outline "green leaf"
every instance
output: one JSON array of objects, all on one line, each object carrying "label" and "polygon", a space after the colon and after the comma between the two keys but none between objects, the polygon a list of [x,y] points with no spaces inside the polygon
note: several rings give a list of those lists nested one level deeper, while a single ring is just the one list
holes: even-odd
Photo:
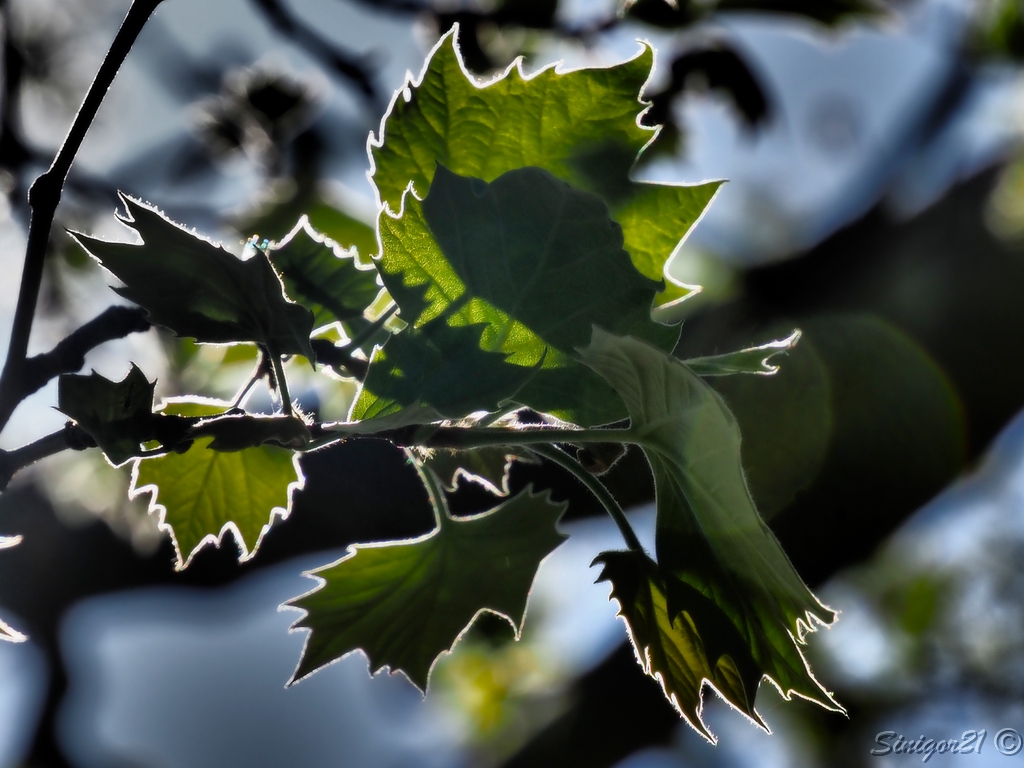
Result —
[{"label": "green leaf", "polygon": [[[159,457],[138,459],[133,466],[130,497],[150,493],[149,511],[160,514],[160,526],[171,534],[177,555],[176,569],[184,569],[199,549],[209,541],[219,545],[226,531],[231,531],[238,546],[240,563],[252,557],[275,518],[285,519],[290,511],[294,492],[302,487],[304,480],[294,451],[273,445],[263,445],[225,452],[212,449],[215,437],[200,436],[185,453],[170,453]],[[178,401],[168,403],[163,412],[187,416],[208,416],[222,412],[228,406],[204,402]]]},{"label": "green leaf", "polygon": [[449,650],[480,613],[487,610],[509,621],[518,636],[523,625],[528,594],[540,562],[566,538],[555,527],[566,505],[551,502],[547,492],[536,494],[529,488],[490,511],[469,518],[453,519],[434,493],[437,527],[432,533],[415,540],[377,545],[354,545],[342,560],[309,573],[323,581],[316,589],[287,603],[307,612],[294,626],[310,630],[293,682],[359,648],[367,656],[372,674],[387,666],[394,672],[401,670],[419,689],[426,691],[434,660]]},{"label": "green leaf", "polygon": [[610,218],[606,206],[598,196],[576,189],[541,168],[527,167],[511,170],[491,182],[459,176],[439,165],[429,192],[422,204],[424,217],[451,268],[473,294],[528,327],[545,343],[567,353],[588,342],[594,322],[619,333],[631,333],[666,347],[674,344],[679,332],[650,320],[654,296],[663,284],[639,273],[624,250],[621,227]]},{"label": "green leaf", "polygon": [[[541,167],[575,186],[598,193],[610,204],[612,216],[622,225],[627,250],[639,272],[653,280],[665,280],[664,264],[712,199],[719,181],[691,186],[638,183],[628,178],[638,154],[654,138],[655,130],[640,126],[637,118],[645,107],[639,97],[653,67],[654,51],[648,44],[634,59],[608,68],[583,69],[563,74],[551,66],[527,78],[518,64],[482,88],[466,69],[457,50],[457,28],[437,43],[418,82],[411,82],[397,92],[376,138],[371,140],[372,178],[382,203],[394,211],[401,210],[403,192],[411,185],[420,198],[428,194],[438,162],[457,174],[492,181],[510,170],[527,166]],[[670,282],[659,297],[658,304],[687,295],[688,287]]]},{"label": "green leaf", "polygon": [[607,379],[625,401],[632,421],[622,440],[641,444],[655,477],[657,515],[656,542],[659,568],[708,597],[729,616],[758,666],[787,698],[794,693],[830,709],[842,709],[814,678],[799,649],[807,633],[834,620],[834,612],[822,605],[804,584],[755,507],[748,491],[740,461],[740,433],[733,417],[719,395],[679,361],[638,339],[617,337],[596,328],[590,346],[580,351],[580,359]]},{"label": "green leaf", "polygon": [[720,376],[741,373],[768,375],[774,374],[780,369],[769,362],[775,355],[787,352],[795,347],[801,335],[800,330],[795,330],[788,337],[761,345],[726,354],[693,358],[684,361],[691,371],[701,376]]},{"label": "green leaf", "polygon": [[140,369],[132,363],[131,370],[121,382],[115,383],[94,372],[89,375],[65,374],[60,376],[58,382],[58,409],[73,420],[93,438],[112,464],[117,467],[140,452],[140,444],[150,437],[155,383],[150,383]]},{"label": "green leaf", "polygon": [[124,284],[117,292],[144,308],[152,322],[169,328],[180,336],[187,336],[206,343],[251,342],[264,345],[275,354],[299,354],[315,359],[308,343],[314,318],[308,309],[291,302],[285,297],[280,279],[264,254],[258,250],[251,258],[243,261],[209,241],[173,223],[154,209],[126,196],[121,197],[129,216],[120,220],[140,233],[144,243],[140,246],[100,240],[77,233],[73,235],[85,249]]},{"label": "green leaf", "polygon": [[[602,380],[571,360],[572,349],[586,343],[593,323],[640,336],[668,349],[674,345],[679,330],[652,322],[649,311],[660,284],[638,272],[623,249],[621,228],[609,218],[606,205],[595,195],[576,189],[540,168],[521,168],[506,173],[491,183],[458,176],[439,166],[428,197],[422,202],[407,194],[403,216],[397,219],[385,214],[381,220],[382,255],[380,263],[383,280],[408,321],[418,326],[446,316],[453,325],[485,324],[478,346],[507,354],[506,372],[522,387],[515,401],[584,425],[613,421],[626,415],[621,402]],[[525,386],[515,366],[542,366]]]},{"label": "green leaf", "polygon": [[525,452],[519,454],[506,446],[499,446],[459,451],[443,449],[433,451],[423,459],[424,465],[435,473],[447,490],[454,492],[458,489],[461,478],[477,483],[496,495],[507,496],[509,492],[509,475],[513,461],[533,462]]},{"label": "green leaf", "polygon": [[288,295],[301,300],[314,314],[314,327],[320,327],[335,321],[362,320],[364,310],[374,301],[381,289],[377,281],[377,270],[373,265],[360,263],[355,251],[346,252],[312,228],[307,218],[303,216],[293,230],[281,241],[271,246],[267,253],[272,264],[282,276]]},{"label": "green leaf", "polygon": [[368,373],[349,417],[351,421],[380,418],[411,406],[431,422],[442,418],[459,419],[477,411],[493,411],[517,392],[535,372],[535,368],[507,365],[505,353],[484,351],[479,346],[483,325],[451,327],[441,317],[419,329],[411,327],[392,336],[383,347],[375,347]]},{"label": "green leaf", "polygon": [[724,699],[763,728],[767,728],[754,708],[754,700],[761,674],[742,638],[725,613],[706,597],[688,584],[661,572],[658,566],[642,552],[603,552],[593,561],[604,566],[598,581],[610,581],[613,586],[611,597],[617,600],[638,660],[646,674],[659,681],[666,696],[691,726],[714,744],[716,740],[702,720],[703,699],[702,691],[705,684],[712,686]]},{"label": "green leaf", "polygon": [[305,216],[314,231],[321,233],[344,250],[355,250],[361,258],[367,259],[376,251],[377,243],[374,227],[361,219],[358,213],[345,205],[344,201],[331,199],[328,191],[315,188],[301,187],[292,194],[277,198],[272,197],[261,206],[234,221],[235,230],[246,234],[253,233],[261,239],[272,241],[282,240],[294,229],[296,221]]}]

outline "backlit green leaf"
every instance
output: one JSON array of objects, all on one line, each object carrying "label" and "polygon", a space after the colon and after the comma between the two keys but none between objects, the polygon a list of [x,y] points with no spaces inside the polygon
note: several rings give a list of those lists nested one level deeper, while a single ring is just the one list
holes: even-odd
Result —
[{"label": "backlit green leaf", "polygon": [[723,698],[762,727],[766,727],[754,708],[754,697],[762,675],[742,638],[725,613],[709,599],[688,584],[661,572],[658,566],[642,552],[603,552],[594,562],[604,566],[598,581],[610,581],[613,587],[611,597],[617,600],[638,660],[646,673],[660,682],[665,694],[689,724],[714,744],[715,739],[702,720],[702,689],[706,683],[714,687]]},{"label": "backlit green leaf", "polygon": [[757,511],[747,488],[740,461],[740,434],[735,421],[722,399],[684,364],[641,340],[614,336],[595,327],[591,344],[580,352],[580,359],[607,379],[626,402],[632,423],[622,439],[642,445],[655,477],[657,515],[656,542],[659,568],[710,598],[727,615],[746,642],[753,660],[787,698],[794,693],[833,710],[841,708],[813,677],[798,647],[807,633],[834,620],[834,612],[821,604],[805,585]]},{"label": "backlit green leaf", "polygon": [[799,330],[795,330],[789,337],[775,341],[730,353],[688,359],[684,361],[693,373],[703,376],[718,376],[745,373],[770,375],[779,371],[777,366],[770,363],[771,358],[792,349],[798,341],[801,335]]},{"label": "backlit green leaf", "polygon": [[[640,126],[637,119],[644,107],[639,97],[653,67],[653,51],[647,44],[635,58],[613,67],[585,69],[564,73],[551,66],[527,78],[518,64],[482,88],[465,69],[457,49],[457,31],[453,29],[435,46],[419,80],[398,91],[375,140],[371,141],[372,174],[381,202],[398,212],[404,191],[410,184],[421,199],[428,193],[438,162],[457,174],[492,181],[508,171],[527,166],[541,167],[577,187],[599,193],[609,204],[613,218],[622,226],[626,248],[639,272],[659,282],[665,278],[664,264],[711,200],[720,182],[683,186],[632,182],[628,176],[638,154],[654,136],[654,130]],[[659,297],[658,304],[686,295],[688,288],[668,282]]]},{"label": "backlit green leaf", "polygon": [[410,406],[429,406],[429,411],[419,410],[431,421],[441,418],[459,419],[477,411],[493,411],[517,392],[534,373],[535,368],[506,364],[506,353],[485,351],[480,348],[480,336],[485,327],[480,325],[451,327],[440,318],[419,328],[409,328],[392,336],[383,347],[375,349],[365,381],[349,417],[352,421],[383,417]]},{"label": "backlit green leaf", "polygon": [[[169,531],[175,544],[178,570],[186,567],[198,550],[209,541],[219,545],[226,531],[231,531],[238,546],[240,562],[251,558],[276,517],[286,518],[290,511],[294,492],[303,486],[303,479],[294,450],[267,444],[227,452],[211,449],[215,437],[201,436],[186,451],[137,460],[133,468],[130,497],[150,493],[149,511],[160,513],[161,527]],[[163,412],[189,416],[205,416],[223,412],[226,405],[195,402],[170,402]]]},{"label": "backlit green leaf", "polygon": [[634,266],[623,248],[622,228],[609,218],[607,207],[598,196],[576,189],[541,168],[527,167],[509,171],[488,184],[478,179],[462,177],[438,166],[429,193],[422,203],[423,215],[449,265],[471,293],[532,330],[543,342],[567,353],[589,341],[592,325],[597,322],[619,334],[629,333],[667,347],[675,343],[679,331],[651,321],[650,309],[662,282],[644,276]]},{"label": "backlit green leaf", "polygon": [[380,291],[376,268],[371,264],[362,264],[354,251],[345,251],[312,228],[305,215],[286,238],[271,247],[267,253],[272,264],[282,276],[288,295],[301,300],[314,314],[314,326],[319,327],[335,321],[349,321],[362,318],[364,310],[374,301]]},{"label": "backlit green leaf", "polygon": [[60,375],[58,383],[58,409],[71,418],[93,438],[112,464],[118,466],[139,453],[141,443],[149,439],[155,384],[148,381],[140,369],[133,364],[127,376],[120,382],[113,382],[94,372],[89,375],[68,374]]},{"label": "backlit green leaf", "polygon": [[243,261],[209,241],[171,222],[156,210],[126,196],[121,196],[129,216],[123,222],[139,232],[143,245],[109,242],[78,234],[74,235],[85,249],[125,285],[114,290],[146,310],[152,322],[169,328],[177,334],[208,343],[252,342],[265,345],[275,354],[303,354],[310,360],[314,359],[308,343],[314,317],[308,310],[287,300],[280,280],[264,253],[258,251],[250,258]]},{"label": "backlit green leaf", "polygon": [[504,496],[509,494],[509,472],[514,461],[532,462],[525,450],[521,453],[515,453],[507,447],[500,446],[458,451],[443,449],[436,450],[423,460],[424,465],[436,474],[447,490],[454,491],[459,487],[460,479],[464,478],[477,483],[497,495]]},{"label": "backlit green leaf", "polygon": [[[407,194],[404,214],[397,219],[385,214],[380,221],[383,252],[380,263],[384,283],[401,308],[406,320],[418,326],[445,317],[451,325],[483,324],[479,347],[507,354],[506,372],[522,388],[515,401],[584,425],[613,421],[626,415],[621,402],[605,383],[571,358],[572,350],[588,341],[592,323],[642,337],[671,349],[679,331],[651,321],[650,309],[660,284],[638,272],[623,249],[621,228],[609,218],[606,205],[596,196],[576,189],[540,168],[522,168],[508,172],[489,184],[478,179],[462,178],[439,166],[428,197],[422,202]],[[516,366],[542,367],[525,386]],[[457,416],[465,416],[474,409],[465,407]]]},{"label": "backlit green leaf", "polygon": [[437,657],[449,650],[481,611],[489,611],[509,621],[518,636],[522,628],[529,591],[540,562],[565,539],[555,526],[565,506],[551,502],[547,492],[536,494],[529,488],[492,510],[470,518],[452,519],[441,501],[435,500],[437,528],[426,536],[407,542],[353,546],[342,560],[309,573],[323,580],[316,589],[287,603],[307,612],[294,626],[310,630],[293,682],[359,648],[367,656],[372,674],[385,667],[404,672],[419,689],[426,691],[431,669]]}]

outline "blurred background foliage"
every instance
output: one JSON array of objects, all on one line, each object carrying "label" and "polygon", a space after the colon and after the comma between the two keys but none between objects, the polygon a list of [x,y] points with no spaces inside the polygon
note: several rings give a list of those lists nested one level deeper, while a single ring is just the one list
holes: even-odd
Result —
[{"label": "blurred background foliage", "polygon": [[[847,720],[761,689],[757,706],[776,733],[769,738],[709,700],[716,749],[685,729],[653,683],[641,675],[618,623],[583,612],[567,614],[590,652],[551,643],[559,591],[575,597],[597,573],[558,571],[548,593],[538,587],[521,644],[502,621],[481,621],[441,665],[428,703],[413,702],[399,681],[366,681],[332,669],[263,708],[244,640],[218,656],[189,645],[270,612],[303,581],[278,594],[270,575],[325,562],[350,543],[419,535],[432,526],[426,500],[399,451],[382,442],[350,442],[304,458],[306,487],[253,561],[239,566],[229,543],[202,551],[185,573],[173,572],[171,546],[141,502],[125,500],[128,478],[93,455],[58,456],[24,477],[0,498],[0,533],[26,538],[0,557],[0,606],[33,642],[0,654],[0,762],[28,766],[187,766],[236,764],[253,728],[287,735],[243,760],[252,765],[630,766],[865,765],[880,729],[950,738],[970,728],[1024,727],[1024,604],[1021,600],[1024,484],[1024,254],[1024,161],[1019,156],[1024,7],[1019,0],[693,0],[637,0],[624,10],[610,0],[167,0],[144,32],[72,171],[52,243],[34,351],[42,351],[114,300],[100,271],[61,230],[127,237],[111,216],[122,189],[239,251],[249,239],[280,240],[304,214],[314,228],[365,260],[377,251],[365,144],[407,71],[418,72],[433,41],[458,22],[465,65],[485,80],[521,56],[528,71],[561,59],[570,67],[623,61],[647,38],[659,49],[643,123],[665,126],[634,169],[634,177],[681,182],[732,179],[669,267],[673,276],[706,289],[672,310],[685,319],[680,356],[708,354],[805,332],[776,377],[725,378],[715,383],[741,422],[748,479],[760,507],[802,575],[844,613],[836,629],[811,643],[815,670],[851,712]],[[127,5],[126,0],[0,0],[3,64],[0,85],[0,335],[8,333],[25,235],[27,187],[49,162]],[[118,380],[134,359],[166,396],[195,392],[229,398],[249,376],[256,360],[244,347],[199,347],[156,330],[93,352],[89,365]],[[602,510],[574,482],[548,467],[518,464],[512,484],[547,483],[569,501],[574,537],[589,542]],[[293,393],[325,418],[343,418],[357,385],[351,381],[316,382],[293,364]],[[4,437],[10,448],[62,423],[49,388],[23,404]],[[629,452],[607,477],[618,499],[638,507],[652,500],[650,474],[639,452]],[[486,501],[480,486],[463,481],[452,508],[469,514]],[[318,710],[328,725],[308,730],[287,701]],[[171,684],[192,659],[200,689]],[[622,167],[622,157],[596,158],[595,177]],[[155,645],[130,641],[146,627],[162,633]],[[267,683],[277,692],[290,670],[275,668]]]}]

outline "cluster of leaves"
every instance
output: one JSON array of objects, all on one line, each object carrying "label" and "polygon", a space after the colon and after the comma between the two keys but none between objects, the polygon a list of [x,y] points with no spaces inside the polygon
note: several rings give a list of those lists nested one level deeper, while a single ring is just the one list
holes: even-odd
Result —
[{"label": "cluster of leaves", "polygon": [[[518,65],[483,87],[465,72],[454,31],[438,42],[420,78],[397,93],[370,148],[379,206],[377,255],[324,238],[304,220],[279,244],[251,240],[244,260],[171,222],[149,206],[125,196],[125,223],[138,233],[142,244],[113,243],[78,234],[80,244],[123,284],[116,291],[145,309],[151,321],[204,344],[256,344],[261,355],[252,379],[233,404],[188,397],[156,405],[153,384],[135,367],[122,382],[71,374],[60,379],[59,408],[91,436],[113,465],[131,465],[131,494],[146,494],[176,544],[179,569],[204,545],[232,531],[243,559],[251,556],[276,515],[287,515],[302,478],[297,456],[338,440],[374,434],[406,447],[435,509],[436,529],[418,540],[354,546],[343,559],[312,572],[320,584],[289,604],[306,612],[296,625],[309,631],[295,680],[359,648],[372,669],[400,670],[425,691],[433,664],[484,610],[506,618],[519,635],[537,566],[565,538],[556,526],[565,506],[529,487],[512,496],[507,479],[512,462],[548,457],[580,474],[619,524],[629,549],[599,556],[640,661],[688,722],[713,741],[700,716],[706,684],[758,724],[754,697],[761,679],[830,708],[839,707],[811,674],[799,649],[807,632],[835,617],[804,585],[754,507],[741,467],[739,430],[726,405],[701,377],[774,371],[767,358],[796,344],[798,335],[761,347],[683,362],[671,357],[680,329],[653,320],[659,308],[695,290],[665,278],[665,262],[710,203],[718,182],[689,186],[634,182],[630,168],[656,132],[641,126],[641,94],[654,62],[650,47],[618,67],[561,72],[551,67],[527,78]],[[610,443],[638,445],[652,466],[657,498],[656,560],[642,550],[625,517],[601,483],[558,445],[598,448]],[[325,424],[299,412],[288,393],[285,364],[291,358],[361,380],[347,421]],[[460,475],[482,478],[494,497],[494,508],[470,518],[454,518],[445,499]],[[250,385],[265,376],[278,396],[278,414],[249,413],[244,408]],[[344,333],[338,345],[317,335],[333,323]]]}]

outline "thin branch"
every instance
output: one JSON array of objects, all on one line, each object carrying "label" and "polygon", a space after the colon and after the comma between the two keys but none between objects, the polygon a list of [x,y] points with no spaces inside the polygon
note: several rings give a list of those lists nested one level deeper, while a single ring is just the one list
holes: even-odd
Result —
[{"label": "thin branch", "polygon": [[356,57],[342,50],[338,46],[304,23],[279,0],[252,0],[253,4],[260,10],[276,31],[294,42],[307,52],[318,57],[338,73],[354,84],[375,110],[382,106],[381,97],[370,68]]},{"label": "thin branch", "polygon": [[283,414],[289,416],[293,415],[293,409],[280,355],[275,353],[270,353],[269,356],[273,369],[275,381],[275,385],[281,400]]},{"label": "thin branch", "polygon": [[352,338],[346,346],[353,349],[361,347],[383,328],[386,323],[398,310],[398,305],[393,300],[385,310],[376,319],[371,322]]},{"label": "thin branch", "polygon": [[602,504],[619,529],[629,549],[640,553],[645,552],[621,507],[604,485],[593,475],[584,469],[581,465],[566,454],[553,446],[544,444],[534,446],[530,449],[535,453],[544,457],[561,466],[575,476],[595,495]]},{"label": "thin branch", "polygon": [[62,374],[78,372],[85,365],[85,356],[89,351],[106,342],[124,337],[132,333],[146,331],[151,327],[142,309],[134,307],[116,306],[108,309],[67,336],[49,352],[29,358],[24,363],[21,376],[9,386],[0,390],[0,423],[5,423],[20,402],[43,387],[52,379]]},{"label": "thin branch", "polygon": [[[35,313],[49,238],[56,210],[73,161],[115,76],[148,19],[162,0],[134,0],[93,81],[61,147],[48,170],[36,179],[29,191],[30,220],[26,253],[7,357],[0,379],[0,400],[7,400],[9,389],[20,389],[25,370],[28,345]],[[6,426],[8,415],[0,421],[0,429]]]},{"label": "thin branch", "polygon": [[256,383],[267,376],[270,365],[269,356],[262,346],[260,347],[258,360],[254,370],[246,384],[242,387],[232,402],[232,408],[241,408],[249,393]]},{"label": "thin branch", "polygon": [[[458,449],[462,450],[495,446],[534,445],[548,443],[590,444],[595,443],[632,443],[637,441],[635,433],[626,429],[573,429],[533,425],[519,428],[495,427],[452,427],[428,425],[411,425],[406,427],[374,433],[373,437],[388,439],[401,447],[421,447]],[[335,439],[343,439],[354,435],[346,434],[345,423],[325,425],[323,435],[333,435]],[[361,431],[363,435],[369,436],[365,431]]]},{"label": "thin branch", "polygon": [[61,452],[67,449],[80,450],[97,445],[94,440],[81,428],[68,422],[63,429],[49,434],[23,447],[9,451],[0,450],[0,491],[4,491],[16,473],[40,460]]},{"label": "thin branch", "polygon": [[337,346],[328,339],[320,338],[314,338],[309,341],[319,363],[334,368],[343,367],[353,376],[360,381],[364,380],[368,371],[369,362],[353,356],[350,350],[354,347],[348,346]]}]

